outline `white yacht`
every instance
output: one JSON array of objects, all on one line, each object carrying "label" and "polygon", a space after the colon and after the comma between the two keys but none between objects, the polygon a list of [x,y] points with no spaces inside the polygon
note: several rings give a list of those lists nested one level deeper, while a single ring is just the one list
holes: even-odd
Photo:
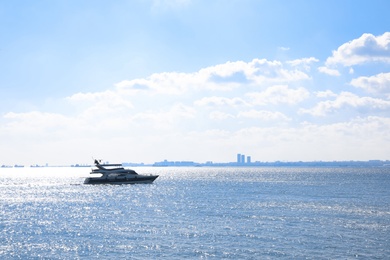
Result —
[{"label": "white yacht", "polygon": [[120,164],[101,164],[99,160],[95,160],[94,163],[97,169],[92,169],[91,174],[100,174],[100,177],[89,177],[85,179],[84,184],[126,184],[147,183],[152,183],[159,175],[141,175],[130,169],[126,169]]}]

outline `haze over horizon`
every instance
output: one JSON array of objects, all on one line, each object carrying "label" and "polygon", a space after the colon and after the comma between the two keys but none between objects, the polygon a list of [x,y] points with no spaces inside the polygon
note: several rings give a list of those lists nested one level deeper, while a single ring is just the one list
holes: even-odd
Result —
[{"label": "haze over horizon", "polygon": [[39,0],[35,1],[0,1],[0,84],[2,100],[0,104],[0,164],[55,164],[92,163],[91,156],[113,162],[141,162],[150,163],[164,160],[232,162],[237,153],[251,155],[253,161],[299,161],[390,160],[390,22],[388,1],[288,1],[284,0],[268,1],[202,1],[184,0],[52,1]]}]

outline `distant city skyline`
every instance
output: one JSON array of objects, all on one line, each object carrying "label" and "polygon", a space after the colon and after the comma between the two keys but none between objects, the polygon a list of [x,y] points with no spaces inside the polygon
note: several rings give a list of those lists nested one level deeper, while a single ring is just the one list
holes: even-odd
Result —
[{"label": "distant city skyline", "polygon": [[[264,167],[271,166],[275,167],[282,166],[298,166],[327,167],[354,167],[390,167],[390,160],[379,160],[357,161],[352,160],[348,161],[271,161],[252,161],[251,156],[238,153],[236,156],[236,161],[215,162],[213,161],[200,162],[188,160],[187,161],[171,160],[166,159],[150,163],[138,162],[130,162],[128,161],[120,162],[123,166],[138,167],[148,166],[161,167],[198,167],[202,166],[217,167],[226,167],[251,166]],[[92,167],[94,163],[74,163],[67,165],[63,164],[59,165],[55,165],[47,163],[40,165],[41,164],[24,165],[20,164],[12,165],[0,164],[0,168],[6,168],[35,167],[37,168],[42,167]],[[101,164],[119,163],[118,161],[102,160]]]}]

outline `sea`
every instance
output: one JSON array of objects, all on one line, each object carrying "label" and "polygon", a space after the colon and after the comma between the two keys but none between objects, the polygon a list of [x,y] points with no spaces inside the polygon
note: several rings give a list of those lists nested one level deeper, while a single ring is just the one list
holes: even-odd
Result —
[{"label": "sea", "polygon": [[342,167],[321,168],[302,167],[134,167],[138,173],[160,175],[153,184],[119,185],[83,185],[84,178],[89,176],[90,168],[78,167],[52,167],[26,168],[0,168],[0,259],[390,259],[390,167],[364,168]]}]

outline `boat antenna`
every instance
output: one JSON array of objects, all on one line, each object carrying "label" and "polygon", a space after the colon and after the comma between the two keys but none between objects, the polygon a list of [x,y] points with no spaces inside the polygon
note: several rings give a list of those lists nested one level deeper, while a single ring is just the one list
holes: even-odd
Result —
[{"label": "boat antenna", "polygon": [[95,164],[97,164],[101,163],[101,159],[97,160],[99,159],[95,159],[92,155],[92,160],[93,160]]}]

